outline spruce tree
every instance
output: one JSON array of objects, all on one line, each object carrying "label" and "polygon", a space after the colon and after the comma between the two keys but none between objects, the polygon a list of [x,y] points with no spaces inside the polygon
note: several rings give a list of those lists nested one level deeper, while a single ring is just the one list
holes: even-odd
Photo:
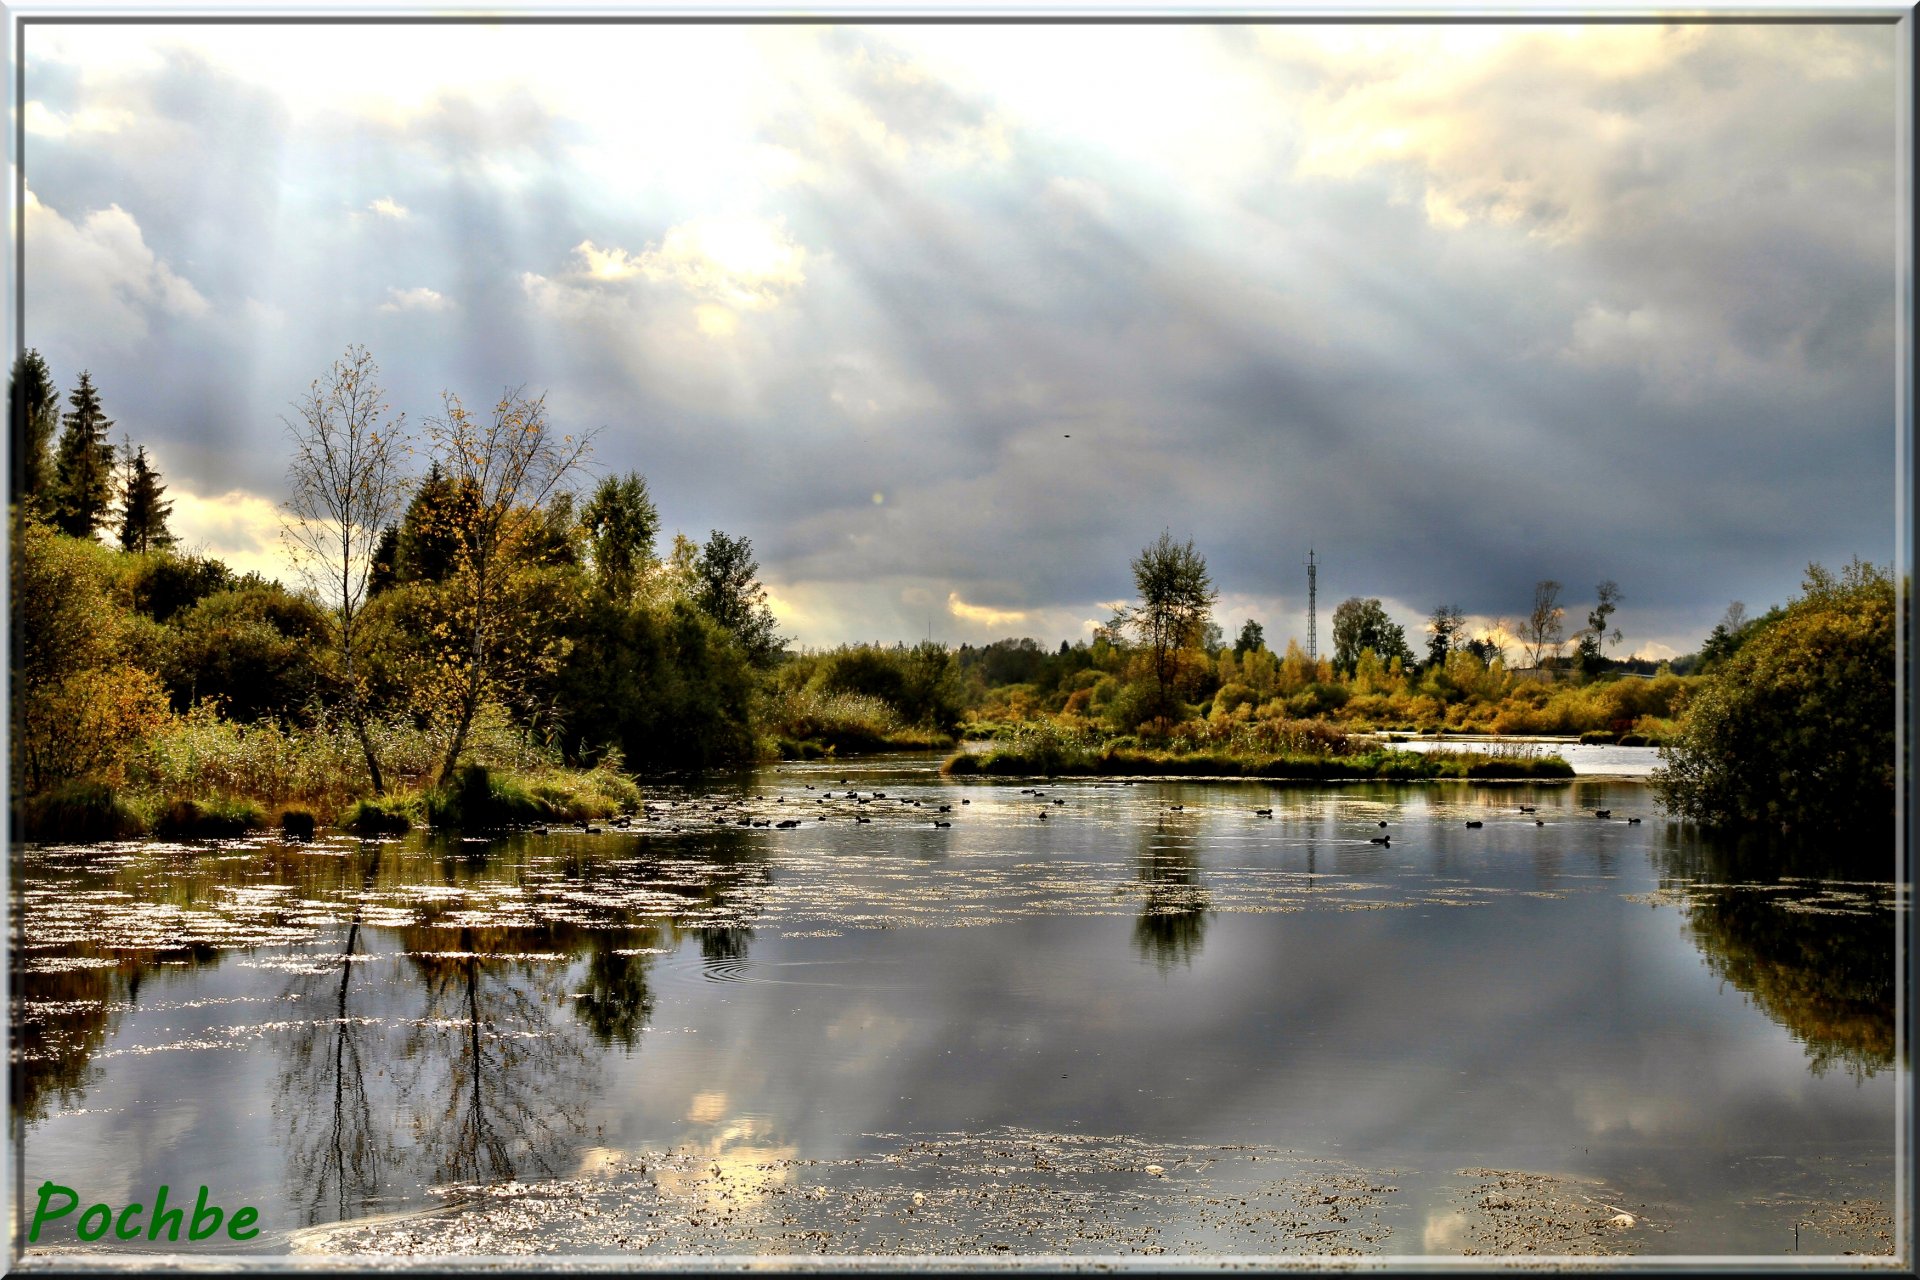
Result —
[{"label": "spruce tree", "polygon": [[90,538],[110,519],[113,494],[114,447],[106,436],[113,423],[103,413],[98,392],[91,382],[89,373],[83,370],[76,388],[69,396],[70,411],[61,418],[64,427],[55,461],[53,492],[53,517],[56,527],[70,536]]},{"label": "spruce tree", "polygon": [[51,473],[50,446],[60,423],[59,396],[50,368],[37,350],[29,349],[16,358],[9,389],[11,472],[10,500],[44,508],[48,502]]},{"label": "spruce tree", "polygon": [[163,499],[165,487],[149,463],[144,446],[134,449],[125,441],[123,449],[120,546],[124,551],[143,552],[168,549],[178,541],[166,527],[173,502]]}]

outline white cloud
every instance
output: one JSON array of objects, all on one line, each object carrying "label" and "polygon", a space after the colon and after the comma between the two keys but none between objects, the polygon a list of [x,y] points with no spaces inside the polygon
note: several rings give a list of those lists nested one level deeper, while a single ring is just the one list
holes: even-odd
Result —
[{"label": "white cloud", "polygon": [[379,307],[380,312],[393,313],[413,311],[438,312],[450,309],[453,304],[445,296],[430,288],[424,287],[402,290],[396,287],[388,287],[389,300]]},{"label": "white cloud", "polygon": [[394,220],[403,220],[412,216],[407,208],[387,196],[383,196],[369,203],[368,208],[377,215]]},{"label": "white cloud", "polygon": [[50,109],[41,101],[33,100],[26,103],[24,124],[27,134],[51,138],[63,138],[75,135],[117,133],[136,119],[132,112],[114,107],[89,107],[70,114],[63,114]]},{"label": "white cloud", "polygon": [[280,538],[282,524],[281,509],[270,499],[240,488],[214,495],[200,495],[169,482],[166,496],[173,504],[168,524],[184,548],[217,558],[239,573],[254,571],[271,578],[287,579],[291,566]]},{"label": "white cloud", "polygon": [[1001,628],[1017,626],[1026,622],[1028,615],[1024,610],[1004,610],[966,603],[957,592],[950,592],[947,601],[947,611],[956,618],[968,623],[989,628]]},{"label": "white cloud", "polygon": [[670,228],[659,243],[634,254],[616,247],[602,249],[588,239],[575,247],[584,278],[597,282],[617,282],[635,279],[671,284],[706,302],[735,310],[768,310],[805,282],[806,249],[791,239],[781,221],[744,216],[721,216],[693,220]]},{"label": "white cloud", "polygon": [[194,319],[209,312],[209,303],[190,282],[177,274],[148,247],[136,219],[117,204],[89,213],[76,224],[41,202],[31,190],[26,193],[27,284],[29,308],[36,329],[60,330],[82,339],[82,345],[97,349],[101,343],[124,344],[146,337],[154,320],[165,317]]}]

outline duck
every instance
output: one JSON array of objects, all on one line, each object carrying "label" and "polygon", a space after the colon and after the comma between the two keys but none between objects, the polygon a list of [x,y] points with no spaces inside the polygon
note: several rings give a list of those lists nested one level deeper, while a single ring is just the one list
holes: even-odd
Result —
[{"label": "duck", "polygon": [[1467,828],[1482,828],[1484,824],[1479,820],[1468,820],[1465,824]]},{"label": "duck", "polygon": [[1272,808],[1261,808],[1254,810],[1255,816],[1267,817],[1271,817],[1273,813]]},{"label": "duck", "polygon": [[1605,819],[1611,816],[1611,809],[1595,809],[1595,814],[1596,818]]},{"label": "duck", "polygon": [[1370,844],[1386,846],[1390,845],[1390,836],[1377,836],[1369,839]]}]

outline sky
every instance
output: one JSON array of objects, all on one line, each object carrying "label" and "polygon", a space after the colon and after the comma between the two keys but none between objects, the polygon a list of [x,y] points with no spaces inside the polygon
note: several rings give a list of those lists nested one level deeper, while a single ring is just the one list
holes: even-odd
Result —
[{"label": "sky", "polygon": [[1306,554],[1316,553],[1321,650],[1339,600],[1378,596],[1419,650],[1430,610],[1455,604],[1480,628],[1525,615],[1537,579],[1561,580],[1572,632],[1605,578],[1621,586],[1619,654],[1691,652],[1734,599],[1754,614],[1794,594],[1808,562],[1890,561],[1896,540],[1897,30],[1889,25],[794,24],[82,25],[47,21],[25,28],[25,333],[66,388],[87,368],[115,425],[158,462],[185,542],[240,567],[285,575],[278,539],[293,402],[353,343],[371,350],[392,404],[416,427],[440,413],[444,391],[485,407],[511,386],[542,394],[556,426],[595,436],[592,475],[644,473],[668,531],[749,537],[783,632],[803,646],[869,640],[1082,639],[1132,592],[1130,561],[1165,529],[1207,558],[1228,635],[1253,618],[1276,647],[1307,634]]}]

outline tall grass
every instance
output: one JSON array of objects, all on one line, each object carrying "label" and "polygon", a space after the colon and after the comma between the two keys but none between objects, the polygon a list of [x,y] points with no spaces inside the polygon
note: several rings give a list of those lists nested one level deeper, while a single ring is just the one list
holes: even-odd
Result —
[{"label": "tall grass", "polygon": [[938,731],[908,726],[888,701],[873,695],[849,692],[828,693],[807,687],[777,690],[768,697],[762,709],[762,723],[783,756],[818,754],[822,751],[847,752],[909,749],[950,744],[951,737]]}]

